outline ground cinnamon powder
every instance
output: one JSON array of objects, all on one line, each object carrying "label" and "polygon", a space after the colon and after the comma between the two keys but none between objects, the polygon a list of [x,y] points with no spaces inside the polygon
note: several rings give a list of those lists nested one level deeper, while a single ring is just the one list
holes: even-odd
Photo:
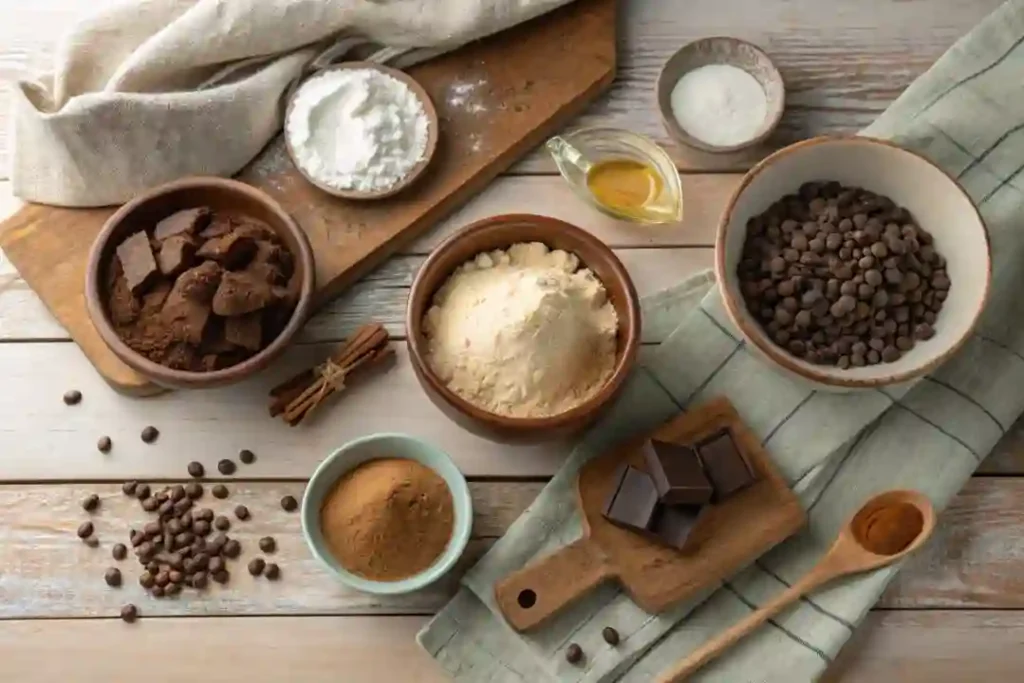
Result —
[{"label": "ground cinnamon powder", "polygon": [[896,503],[881,508],[871,513],[860,528],[854,531],[864,547],[871,552],[884,556],[893,555],[903,550],[913,542],[921,532],[924,522],[923,516],[918,508],[908,503]]},{"label": "ground cinnamon powder", "polygon": [[381,581],[399,581],[429,568],[445,549],[452,535],[454,515],[452,495],[444,480],[432,470],[411,459],[386,458],[367,462],[343,476],[328,495],[321,510],[321,527],[329,550],[345,569],[367,579]]}]

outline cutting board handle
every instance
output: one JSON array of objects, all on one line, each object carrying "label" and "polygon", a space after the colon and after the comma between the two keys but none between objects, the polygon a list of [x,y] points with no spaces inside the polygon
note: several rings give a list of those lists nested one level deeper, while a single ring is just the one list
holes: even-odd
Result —
[{"label": "cutting board handle", "polygon": [[610,577],[611,573],[605,553],[588,538],[582,538],[508,576],[495,585],[495,597],[500,609],[511,626],[517,631],[522,632],[536,626],[592,590]]}]

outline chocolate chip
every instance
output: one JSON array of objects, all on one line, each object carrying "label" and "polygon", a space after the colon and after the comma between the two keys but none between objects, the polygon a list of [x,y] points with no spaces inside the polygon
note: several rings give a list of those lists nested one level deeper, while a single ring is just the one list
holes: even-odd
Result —
[{"label": "chocolate chip", "polygon": [[265,553],[274,553],[276,550],[276,543],[274,538],[269,536],[261,538],[258,543],[260,550]]},{"label": "chocolate chip", "polygon": [[116,560],[120,561],[125,559],[127,556],[127,547],[122,543],[116,543],[112,548],[112,557]]},{"label": "chocolate chip", "polygon": [[236,470],[236,466],[233,460],[227,459],[221,459],[217,465],[218,471],[223,475],[228,476],[234,474]]},{"label": "chocolate chip", "polygon": [[182,485],[178,484],[171,487],[170,492],[170,499],[176,502],[182,500],[186,495],[185,489]]},{"label": "chocolate chip", "polygon": [[298,506],[297,500],[291,495],[287,495],[282,498],[280,502],[282,507],[284,511],[289,512],[295,511]]},{"label": "chocolate chip", "polygon": [[107,585],[111,587],[119,587],[122,583],[122,575],[119,569],[115,568],[108,568],[104,575],[104,579]]},{"label": "chocolate chip", "polygon": [[97,441],[97,449],[102,453],[108,453],[112,448],[112,439],[108,436],[101,436]]},{"label": "chocolate chip", "polygon": [[63,401],[66,405],[70,406],[79,404],[82,399],[82,395],[80,391],[76,390],[69,390],[64,393],[63,397]]},{"label": "chocolate chip", "polygon": [[619,644],[620,640],[619,633],[612,627],[604,627],[602,630],[602,637],[609,645],[616,646]]},{"label": "chocolate chip", "polygon": [[575,665],[580,663],[583,659],[584,654],[582,649],[577,643],[571,643],[567,648],[565,652],[565,658],[568,663]]},{"label": "chocolate chip", "polygon": [[160,506],[160,502],[154,497],[149,497],[142,501],[141,506],[144,511],[149,512],[155,512]]},{"label": "chocolate chip", "polygon": [[202,520],[198,520],[193,523],[193,530],[195,535],[200,536],[205,536],[209,534],[211,530],[211,526],[209,522]]},{"label": "chocolate chip", "polygon": [[150,590],[150,592],[153,597],[160,598],[165,595],[165,589],[163,586],[155,585]]},{"label": "chocolate chip", "polygon": [[245,505],[239,505],[235,507],[234,513],[236,517],[240,520],[244,521],[250,518],[250,513],[248,509]]},{"label": "chocolate chip", "polygon": [[144,443],[151,444],[157,440],[159,433],[158,429],[153,426],[146,426],[141,432],[141,439]]},{"label": "chocolate chip", "polygon": [[212,494],[215,498],[220,499],[224,499],[228,497],[229,493],[228,489],[225,485],[221,484],[215,484],[212,489]]},{"label": "chocolate chip", "polygon": [[191,498],[186,497],[177,501],[172,504],[172,508],[175,514],[181,515],[192,508],[194,503]]},{"label": "chocolate chip", "polygon": [[146,484],[142,484],[137,486],[135,493],[136,497],[140,500],[144,500],[150,497],[151,493],[150,487]]},{"label": "chocolate chip", "polygon": [[92,535],[94,531],[94,527],[91,521],[86,521],[79,526],[77,530],[77,536],[82,539],[86,539]]},{"label": "chocolate chip", "polygon": [[98,507],[100,503],[100,499],[97,494],[93,493],[88,495],[82,502],[81,504],[84,510],[90,512],[94,511]]},{"label": "chocolate chip", "polygon": [[200,571],[193,575],[191,582],[192,587],[198,590],[202,590],[206,588],[208,584],[208,576],[206,572]]},{"label": "chocolate chip", "polygon": [[136,490],[138,486],[138,482],[134,481],[127,481],[122,484],[122,491],[125,495],[132,496],[136,495]]},{"label": "chocolate chip", "polygon": [[219,572],[225,569],[225,563],[224,559],[218,556],[213,557],[209,558],[208,565],[208,569],[211,574]]},{"label": "chocolate chip", "polygon": [[205,469],[201,462],[193,461],[188,464],[187,469],[189,475],[195,478],[199,478],[203,477],[205,473]]},{"label": "chocolate chip", "polygon": [[99,546],[99,541],[96,537],[91,536],[82,540],[87,546],[91,548],[95,548]]},{"label": "chocolate chip", "polygon": [[253,576],[259,576],[263,571],[266,565],[265,561],[261,558],[253,558],[247,565],[248,572]]},{"label": "chocolate chip", "polygon": [[238,456],[240,461],[244,464],[248,465],[253,463],[257,459],[253,451],[246,449],[241,449]]},{"label": "chocolate chip", "polygon": [[165,587],[165,594],[169,596],[171,595],[175,595],[181,592],[183,586],[179,583],[172,583]]},{"label": "chocolate chip", "polygon": [[276,581],[280,576],[281,572],[279,566],[275,563],[268,563],[264,570],[264,577],[269,580]]},{"label": "chocolate chip", "polygon": [[203,496],[204,490],[201,484],[197,482],[189,482],[185,487],[185,491],[188,498],[194,501],[199,499]]},{"label": "chocolate chip", "polygon": [[214,513],[211,509],[207,508],[200,508],[194,512],[194,518],[200,521],[211,522],[214,518]]},{"label": "chocolate chip", "polygon": [[148,589],[152,588],[155,584],[155,575],[147,570],[139,575],[139,583],[143,588]]},{"label": "chocolate chip", "polygon": [[213,527],[221,531],[226,531],[230,529],[231,524],[229,519],[225,516],[221,515],[216,517],[213,523]]},{"label": "chocolate chip", "polygon": [[211,574],[213,581],[223,585],[227,583],[230,577],[229,572],[225,569],[221,570]]},{"label": "chocolate chip", "polygon": [[133,623],[137,618],[139,613],[137,607],[133,604],[126,604],[121,608],[120,617],[125,623]]},{"label": "chocolate chip", "polygon": [[240,543],[236,539],[231,539],[223,546],[223,554],[230,559],[233,559],[238,557],[241,551]]}]

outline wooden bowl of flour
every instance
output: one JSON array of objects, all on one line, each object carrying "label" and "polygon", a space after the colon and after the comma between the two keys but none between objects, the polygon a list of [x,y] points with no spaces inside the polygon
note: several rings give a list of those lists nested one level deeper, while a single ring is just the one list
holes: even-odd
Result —
[{"label": "wooden bowl of flour", "polygon": [[[412,286],[406,313],[407,344],[414,372],[427,395],[448,417],[465,429],[491,440],[509,443],[546,441],[563,437],[581,430],[598,418],[620,393],[635,363],[641,340],[639,299],[628,272],[609,247],[589,233],[563,221],[544,216],[517,214],[490,217],[469,225],[447,239],[432,252],[417,274]],[[552,250],[560,250],[576,255],[581,267],[589,269],[603,285],[617,318],[615,356],[610,374],[598,390],[581,403],[563,412],[545,417],[513,417],[489,412],[467,401],[446,385],[430,365],[424,317],[433,304],[437,292],[460,266],[482,253],[530,242],[540,242]]]},{"label": "wooden bowl of flour", "polygon": [[[411,185],[425,172],[436,152],[439,132],[439,119],[434,104],[423,87],[409,75],[401,71],[370,62],[347,62],[317,71],[302,82],[291,95],[286,111],[283,136],[288,154],[299,173],[310,183],[328,194],[349,200],[371,200],[387,198],[397,194]],[[360,189],[344,186],[342,174],[324,172],[328,152],[359,149],[359,145],[353,143],[358,137],[345,137],[353,132],[345,127],[346,119],[330,115],[330,108],[315,104],[316,98],[326,96],[324,89],[332,79],[337,79],[356,72],[370,72],[383,83],[407,93],[416,101],[426,122],[426,130],[417,138],[422,147],[422,155],[395,182],[376,189]],[[305,132],[315,135],[316,130],[331,130],[333,145],[304,143],[300,141]],[[326,160],[319,165],[310,156],[311,149],[322,153]],[[311,113],[311,104],[323,112],[318,118]],[[419,144],[410,146],[419,148]]]}]

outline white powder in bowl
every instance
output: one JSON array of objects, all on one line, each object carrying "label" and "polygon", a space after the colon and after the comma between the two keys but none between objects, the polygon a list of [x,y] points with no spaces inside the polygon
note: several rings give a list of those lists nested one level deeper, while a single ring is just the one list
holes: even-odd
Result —
[{"label": "white powder in bowl", "polygon": [[419,97],[403,82],[387,74],[371,69],[327,70],[302,84],[296,92],[284,127],[296,162],[306,174],[323,184],[336,189],[375,192],[388,190],[408,175],[425,156],[429,133],[429,120]]},{"label": "white powder in bowl", "polygon": [[521,243],[504,250],[483,253],[459,267],[436,294],[434,304],[424,317],[424,329],[428,342],[428,362],[449,389],[476,406],[493,413],[517,417],[544,417],[560,414],[586,401],[601,389],[611,375],[616,359],[617,316],[601,282],[572,254],[559,250],[552,251],[540,243]]},{"label": "white powder in bowl", "polygon": [[728,64],[709,64],[685,73],[676,84],[670,94],[670,103],[673,115],[681,127],[691,135],[707,144],[719,146],[731,146],[743,144],[756,136],[767,118],[767,95],[755,77],[741,68]]}]

